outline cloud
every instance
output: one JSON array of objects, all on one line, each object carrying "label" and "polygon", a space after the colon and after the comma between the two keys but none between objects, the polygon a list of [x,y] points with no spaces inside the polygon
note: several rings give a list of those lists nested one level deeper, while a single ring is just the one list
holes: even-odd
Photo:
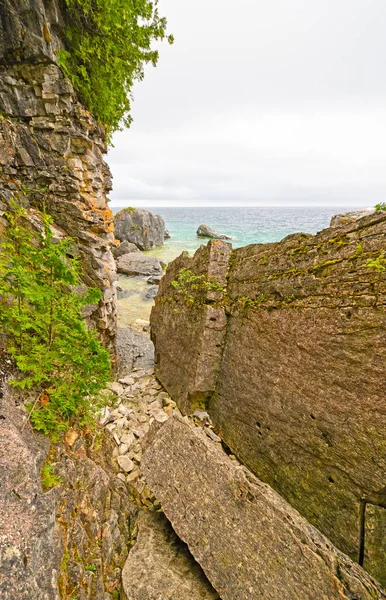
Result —
[{"label": "cloud", "polygon": [[386,55],[386,3],[382,0],[270,0],[241,0],[236,5],[228,0],[195,0],[162,0],[160,8],[167,16],[177,43],[171,47],[161,46],[158,69],[147,69],[146,80],[136,87],[132,129],[116,134],[108,159],[114,176],[113,205],[240,203],[280,203],[371,204],[386,198],[386,69],[384,64]]}]

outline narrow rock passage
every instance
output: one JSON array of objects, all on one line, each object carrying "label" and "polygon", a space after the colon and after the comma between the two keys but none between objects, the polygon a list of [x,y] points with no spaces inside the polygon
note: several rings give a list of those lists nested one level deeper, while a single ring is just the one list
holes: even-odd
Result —
[{"label": "narrow rock passage", "polygon": [[[121,375],[110,386],[110,390],[115,396],[113,407],[105,409],[101,422],[113,437],[116,445],[113,452],[120,469],[118,478],[128,486],[128,493],[140,508],[140,514],[133,532],[134,546],[130,553],[122,574],[122,600],[220,600],[219,596],[207,579],[201,568],[191,555],[186,545],[177,537],[162,511],[160,505],[146,483],[140,469],[142,454],[142,441],[153,423],[163,424],[173,413],[180,414],[176,405],[154,375],[154,368],[132,367],[136,364],[148,365],[152,357],[147,334],[140,334],[129,329],[121,329],[118,343],[121,356]],[[221,441],[212,430],[210,424],[205,421],[207,434],[219,442]],[[199,422],[207,418],[207,414],[198,411],[194,418]]]}]

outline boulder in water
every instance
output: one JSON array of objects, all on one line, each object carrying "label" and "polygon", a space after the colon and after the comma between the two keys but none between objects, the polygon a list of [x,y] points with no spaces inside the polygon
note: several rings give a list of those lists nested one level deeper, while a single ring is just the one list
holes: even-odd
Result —
[{"label": "boulder in water", "polygon": [[213,239],[231,240],[232,238],[224,234],[218,233],[211,228],[207,225],[205,224],[201,224],[203,225],[200,225],[197,231],[197,236],[199,237],[203,237]]},{"label": "boulder in water", "polygon": [[125,208],[115,215],[114,221],[116,238],[122,241],[127,241],[136,245],[141,250],[148,250],[153,249],[163,244],[165,237],[165,223],[161,216],[153,214],[145,210],[130,208]]}]

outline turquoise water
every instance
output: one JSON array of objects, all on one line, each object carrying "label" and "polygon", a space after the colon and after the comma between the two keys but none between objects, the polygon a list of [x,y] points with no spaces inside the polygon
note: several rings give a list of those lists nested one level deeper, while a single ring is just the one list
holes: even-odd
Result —
[{"label": "turquoise water", "polygon": [[[262,243],[279,241],[288,234],[298,232],[315,233],[329,226],[331,216],[343,212],[347,212],[351,208],[333,207],[229,207],[187,207],[171,208],[153,207],[149,206],[146,210],[162,216],[171,235],[171,239],[166,241],[162,247],[148,253],[159,257],[168,262],[185,250],[192,253],[202,244],[208,241],[196,236],[197,227],[204,223],[221,233],[231,236],[233,248],[255,243]],[[120,209],[112,207],[114,213]]]}]

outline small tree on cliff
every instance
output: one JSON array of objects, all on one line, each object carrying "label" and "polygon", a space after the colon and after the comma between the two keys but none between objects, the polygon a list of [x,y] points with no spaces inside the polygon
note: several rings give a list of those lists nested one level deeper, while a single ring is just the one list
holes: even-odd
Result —
[{"label": "small tree on cliff", "polygon": [[156,66],[158,59],[158,51],[151,48],[152,41],[166,39],[173,44],[173,36],[166,34],[166,19],[159,16],[157,6],[158,0],[63,0],[66,24],[66,49],[59,52],[59,61],[64,71],[80,94],[85,105],[106,128],[109,136],[122,125],[129,126],[132,120],[130,114],[130,95],[134,82],[144,78],[144,65],[149,62]]},{"label": "small tree on cliff", "polygon": [[92,289],[80,294],[75,287],[80,285],[80,270],[78,260],[67,256],[73,241],[67,238],[54,244],[50,218],[42,213],[43,231],[33,235],[26,226],[26,210],[14,205],[13,210],[7,213],[8,226],[5,239],[0,245],[0,321],[9,340],[8,348],[23,376],[12,382],[15,387],[36,390],[36,401],[31,408],[31,420],[35,428],[56,437],[70,425],[77,424],[83,426],[92,422],[97,407],[96,394],[109,380],[111,368],[109,354],[102,347],[94,331],[87,328],[82,315],[82,309],[87,304],[98,302],[100,298],[100,291]]}]

